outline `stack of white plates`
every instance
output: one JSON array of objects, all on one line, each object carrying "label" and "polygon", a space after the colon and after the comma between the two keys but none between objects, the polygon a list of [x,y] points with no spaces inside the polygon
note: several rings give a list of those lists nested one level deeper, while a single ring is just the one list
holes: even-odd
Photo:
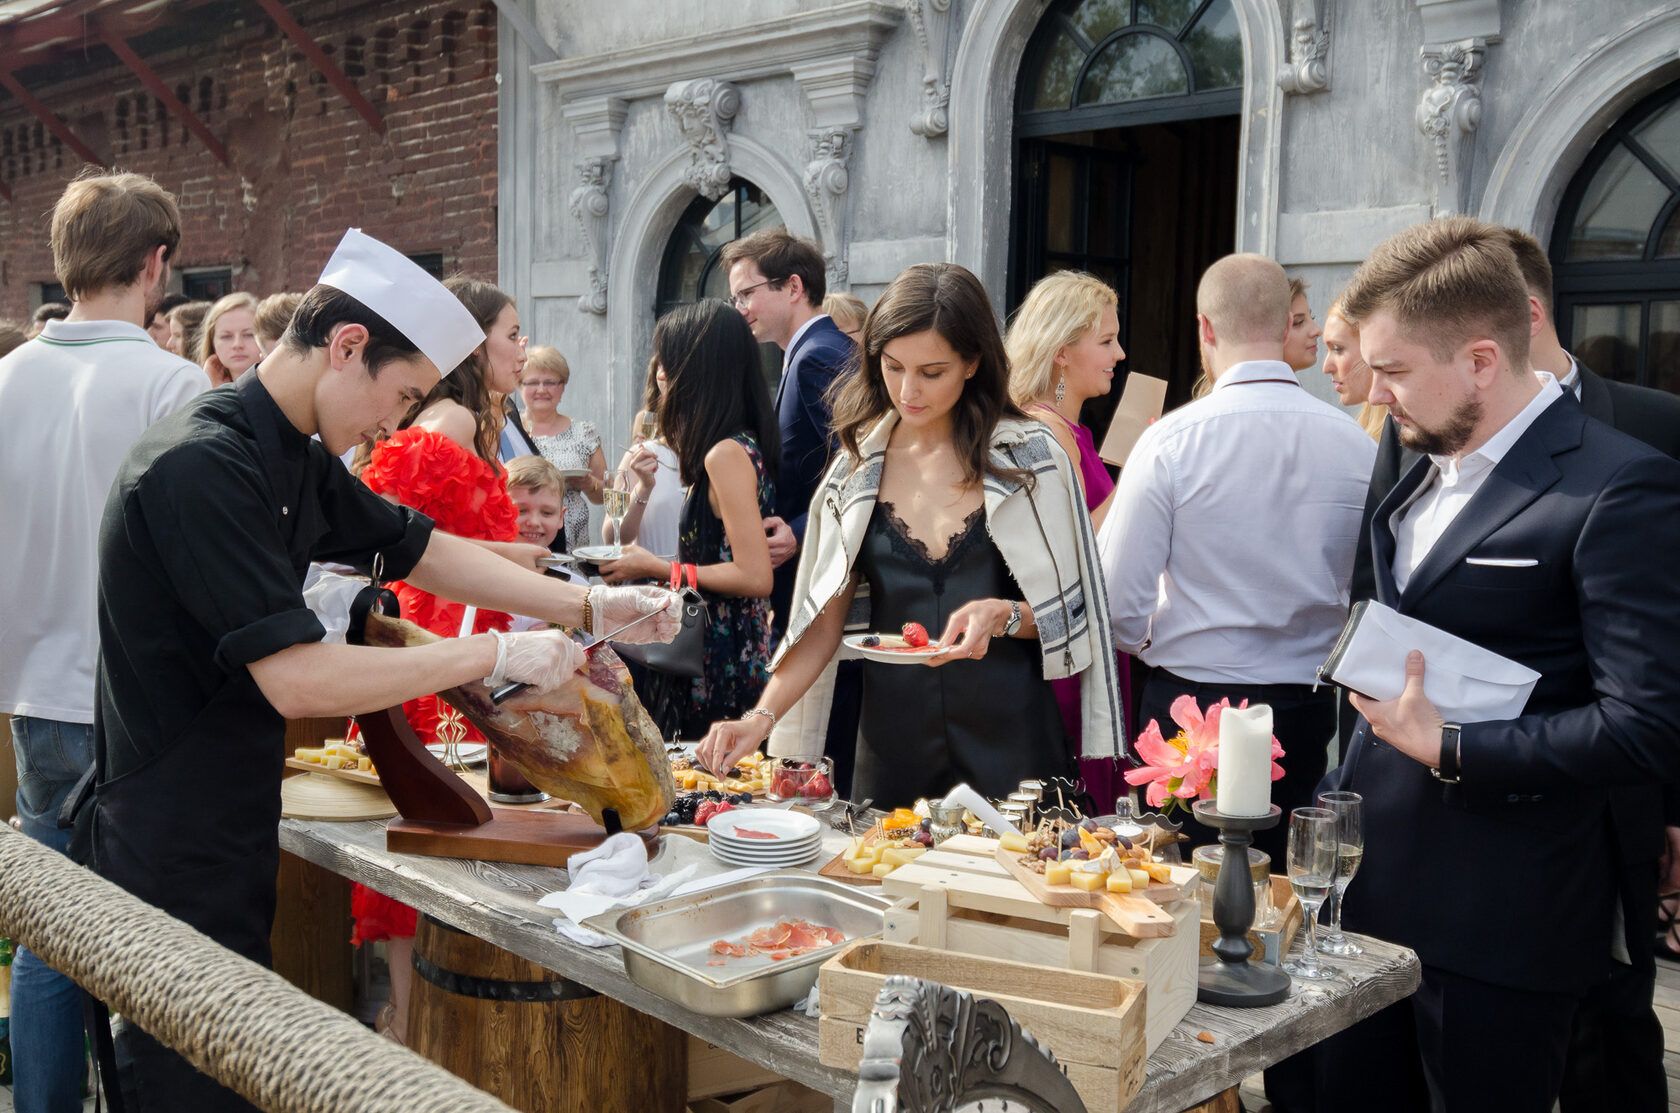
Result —
[{"label": "stack of white plates", "polygon": [[709,844],[715,857],[733,866],[787,867],[805,864],[817,856],[821,849],[820,825],[814,817],[801,813],[765,808],[742,808],[718,814],[708,822]]}]

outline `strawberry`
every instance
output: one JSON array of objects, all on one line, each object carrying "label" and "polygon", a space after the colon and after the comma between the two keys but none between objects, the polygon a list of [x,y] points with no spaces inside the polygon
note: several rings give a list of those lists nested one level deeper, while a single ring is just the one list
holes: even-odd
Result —
[{"label": "strawberry", "polygon": [[819,772],[812,775],[805,785],[803,791],[804,796],[816,799],[823,799],[833,794],[833,788],[829,778],[824,773]]},{"label": "strawberry", "polygon": [[926,647],[929,643],[929,637],[927,631],[920,623],[911,622],[903,625],[901,633],[907,645],[916,648]]}]

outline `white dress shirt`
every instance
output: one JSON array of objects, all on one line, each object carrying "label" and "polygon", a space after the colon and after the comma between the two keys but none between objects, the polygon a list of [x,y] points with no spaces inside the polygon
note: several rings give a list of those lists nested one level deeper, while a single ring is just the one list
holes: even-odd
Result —
[{"label": "white dress shirt", "polygon": [[1376,445],[1345,411],[1310,395],[1282,361],[1239,363],[1222,374],[1210,395],[1165,415],[1143,433],[1122,473],[1099,539],[1117,644],[1150,664],[1196,682],[1244,684],[1311,683],[1346,619],[1352,566]]},{"label": "white dress shirt", "polygon": [[1542,388],[1524,408],[1477,449],[1456,461],[1449,457],[1431,456],[1432,473],[1409,499],[1392,513],[1390,521],[1397,544],[1392,569],[1397,591],[1403,591],[1413,573],[1514,444],[1544,410],[1563,393],[1556,378],[1545,371],[1535,371]]}]

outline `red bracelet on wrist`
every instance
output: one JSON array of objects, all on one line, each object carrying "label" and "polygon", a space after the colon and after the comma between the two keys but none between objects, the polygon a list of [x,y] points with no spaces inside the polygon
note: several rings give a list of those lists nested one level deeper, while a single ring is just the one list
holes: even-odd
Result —
[{"label": "red bracelet on wrist", "polygon": [[684,564],[684,570],[686,574],[687,584],[691,589],[698,590],[698,572],[696,564]]},{"label": "red bracelet on wrist", "polygon": [[669,588],[673,592],[677,591],[681,585],[682,572],[681,571],[681,565],[677,562],[673,561],[670,565]]}]

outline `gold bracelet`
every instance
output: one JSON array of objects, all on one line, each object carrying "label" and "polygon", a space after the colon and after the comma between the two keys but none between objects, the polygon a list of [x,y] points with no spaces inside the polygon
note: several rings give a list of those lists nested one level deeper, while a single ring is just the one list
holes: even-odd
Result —
[{"label": "gold bracelet", "polygon": [[593,585],[586,586],[582,604],[582,625],[584,630],[593,634],[593,615],[591,595]]}]

